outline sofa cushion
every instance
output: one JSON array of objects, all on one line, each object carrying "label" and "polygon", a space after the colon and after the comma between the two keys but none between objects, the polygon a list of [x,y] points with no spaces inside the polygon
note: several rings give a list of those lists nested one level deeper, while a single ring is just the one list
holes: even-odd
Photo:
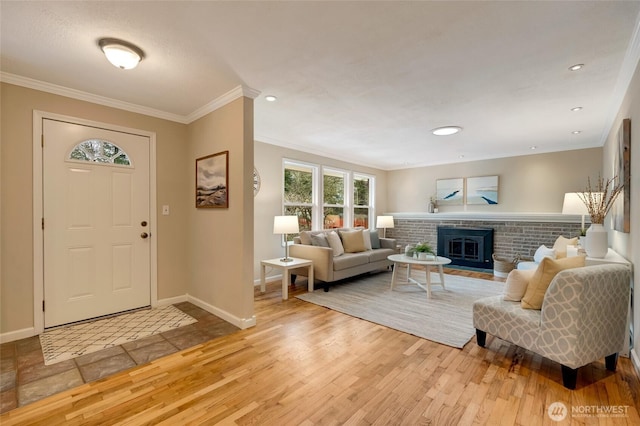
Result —
[{"label": "sofa cushion", "polygon": [[344,249],[340,238],[336,232],[332,231],[327,234],[327,240],[329,244],[333,251],[333,256],[336,257],[341,255],[344,254]]},{"label": "sofa cushion", "polygon": [[[534,262],[539,263],[541,262],[544,257],[549,257],[553,259],[557,258],[555,252],[553,248],[549,248],[544,245],[541,245],[536,251],[534,255]],[[566,254],[566,250],[565,248],[565,252]]]},{"label": "sofa cushion", "polygon": [[361,252],[359,253],[346,253],[339,257],[334,259],[333,263],[333,267],[334,271],[338,271],[359,266],[365,264],[369,263],[369,259],[368,252]]},{"label": "sofa cushion", "polygon": [[375,231],[370,231],[370,233],[371,245],[372,249],[379,249],[381,246],[379,234],[377,230],[373,230]]},{"label": "sofa cushion", "polygon": [[515,269],[510,271],[507,277],[505,285],[504,298],[505,301],[511,301],[520,302],[526,291],[529,282],[535,273],[535,269],[521,270]]},{"label": "sofa cushion", "polygon": [[545,257],[540,264],[533,275],[528,285],[524,296],[521,301],[521,305],[523,309],[541,309],[545,293],[551,282],[557,273],[563,270],[585,266],[585,256],[572,256],[557,260]]},{"label": "sofa cushion", "polygon": [[387,259],[389,255],[397,254],[397,252],[392,249],[380,248],[382,249],[376,249],[369,252],[368,251],[369,261],[371,263],[376,262]]},{"label": "sofa cushion", "polygon": [[553,248],[556,254],[556,258],[560,259],[566,257],[567,251],[567,245],[577,245],[578,241],[578,237],[570,238],[566,238],[562,236],[559,236],[554,243]]},{"label": "sofa cushion", "polygon": [[363,237],[365,249],[367,251],[372,250],[370,231],[371,230],[365,229],[367,230],[363,230]]},{"label": "sofa cushion", "polygon": [[364,239],[363,234],[363,230],[356,230],[354,231],[340,231],[340,235],[345,253],[356,253],[365,251]]},{"label": "sofa cushion", "polygon": [[322,233],[317,233],[319,234],[311,234],[310,239],[311,239],[311,243],[313,246],[330,247],[330,246],[327,240],[326,234]]}]

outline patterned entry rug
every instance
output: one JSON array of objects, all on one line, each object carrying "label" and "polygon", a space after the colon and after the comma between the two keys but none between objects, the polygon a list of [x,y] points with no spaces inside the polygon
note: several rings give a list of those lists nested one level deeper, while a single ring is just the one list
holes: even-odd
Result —
[{"label": "patterned entry rug", "polygon": [[169,305],[160,308],[148,309],[120,315],[90,322],[59,328],[45,332],[39,336],[44,357],[45,365],[49,365],[108,348],[197,322],[197,320],[173,306]]},{"label": "patterned entry rug", "polygon": [[[311,293],[304,293],[296,297],[302,300],[326,307],[343,313],[452,347],[461,348],[476,334],[472,321],[472,305],[475,300],[485,297],[502,294],[505,283],[445,274],[445,290],[436,285],[432,285],[432,298],[428,300],[426,291],[414,284],[406,283],[406,267],[400,267],[398,280],[400,284],[390,291],[391,272],[384,272],[365,276],[330,287],[330,291],[325,293],[321,288]],[[412,270],[412,278],[425,282],[425,270]],[[439,275],[432,272],[432,282],[439,282]]]}]

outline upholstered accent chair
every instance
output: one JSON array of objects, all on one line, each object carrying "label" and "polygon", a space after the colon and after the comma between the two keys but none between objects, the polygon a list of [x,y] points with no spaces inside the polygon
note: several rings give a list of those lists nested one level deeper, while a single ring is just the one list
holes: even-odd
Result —
[{"label": "upholstered accent chair", "polygon": [[619,352],[623,349],[628,321],[631,267],[619,264],[606,264],[562,270],[554,276],[544,296],[541,310],[523,309],[520,302],[506,301],[503,296],[488,297],[476,301],[473,306],[473,319],[478,345],[485,347],[487,333],[536,353],[561,364],[563,383],[566,388],[575,389],[578,368],[605,357],[605,367],[611,371],[615,371]]}]

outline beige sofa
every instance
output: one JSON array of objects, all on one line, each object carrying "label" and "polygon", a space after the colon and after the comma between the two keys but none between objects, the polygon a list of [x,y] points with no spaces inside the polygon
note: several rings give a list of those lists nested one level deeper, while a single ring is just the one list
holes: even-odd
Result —
[{"label": "beige sofa", "polygon": [[[395,239],[377,237],[377,232],[356,228],[343,228],[318,231],[302,231],[288,250],[291,257],[313,260],[314,279],[324,281],[324,290],[328,291],[329,283],[362,274],[390,267],[393,263],[386,259],[390,255],[397,253]],[[295,275],[307,276],[307,268],[301,268],[292,271],[292,281]],[[336,234],[339,238],[340,247],[336,241]],[[359,246],[361,237],[364,247]],[[367,240],[371,242],[370,246],[366,244]],[[325,240],[328,246],[323,245]],[[333,247],[329,242],[333,242]],[[333,231],[334,235],[330,235]]]}]

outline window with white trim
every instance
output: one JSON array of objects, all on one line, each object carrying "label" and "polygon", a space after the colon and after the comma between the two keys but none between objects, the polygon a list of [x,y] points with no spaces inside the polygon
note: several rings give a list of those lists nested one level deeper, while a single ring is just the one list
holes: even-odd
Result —
[{"label": "window with white trim", "polygon": [[345,221],[349,217],[345,217],[346,212],[346,194],[347,172],[336,170],[328,168],[323,168],[323,229],[343,228]]},{"label": "window with white trim", "polygon": [[353,180],[353,226],[361,226],[368,230],[373,223],[372,217],[373,218],[374,207],[373,203],[374,197],[373,187],[374,177],[366,175],[354,173]]},{"label": "window with white trim", "polygon": [[283,214],[298,216],[300,230],[316,230],[346,227],[359,226],[369,229],[374,224],[373,219],[375,212],[375,176],[331,167],[285,159],[283,163]]},{"label": "window with white trim", "polygon": [[[308,164],[289,161],[284,161],[284,171],[283,194],[284,204],[283,209],[284,215],[294,215],[298,216],[300,231],[314,229],[317,202],[316,201],[317,172],[318,168]],[[294,235],[290,235],[289,239],[292,239]]]}]

